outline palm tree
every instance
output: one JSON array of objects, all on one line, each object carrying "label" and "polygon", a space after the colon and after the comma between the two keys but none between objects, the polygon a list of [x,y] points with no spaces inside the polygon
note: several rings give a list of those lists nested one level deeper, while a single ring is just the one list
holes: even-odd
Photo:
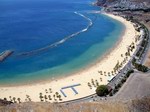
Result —
[{"label": "palm tree", "polygon": [[21,99],[19,98],[17,98],[18,102],[21,103]]},{"label": "palm tree", "polygon": [[47,99],[47,95],[44,95],[45,101],[47,101],[48,97]]},{"label": "palm tree", "polygon": [[61,97],[61,95],[58,95],[59,100]]},{"label": "palm tree", "polygon": [[98,71],[98,74],[99,72],[102,76],[102,71]]},{"label": "palm tree", "polygon": [[10,101],[12,101],[12,97],[10,96],[9,95]]},{"label": "palm tree", "polygon": [[98,81],[96,81],[96,85],[98,88],[99,85]]},{"label": "palm tree", "polygon": [[27,102],[27,99],[25,99],[25,102]]},{"label": "palm tree", "polygon": [[27,95],[25,96],[28,98],[31,96]]},{"label": "palm tree", "polygon": [[114,75],[114,71],[111,71],[111,74]]},{"label": "palm tree", "polygon": [[88,81],[88,86],[90,86],[90,83]]},{"label": "palm tree", "polygon": [[130,56],[130,48],[128,48],[127,52],[127,56]]},{"label": "palm tree", "polygon": [[43,93],[39,93],[39,97],[41,101],[43,101],[43,97],[44,98],[42,94]]},{"label": "palm tree", "polygon": [[57,98],[59,94],[58,92],[55,93],[56,95]]},{"label": "palm tree", "polygon": [[135,47],[133,44],[132,49],[132,50],[136,48]]},{"label": "palm tree", "polygon": [[123,57],[123,54],[121,54],[121,57]]},{"label": "palm tree", "polygon": [[42,93],[39,93],[40,96],[42,96]]},{"label": "palm tree", "polygon": [[123,63],[127,62],[126,61],[124,57]]},{"label": "palm tree", "polygon": [[128,56],[128,52],[126,52],[125,54],[126,58]]},{"label": "palm tree", "polygon": [[55,100],[55,93],[53,96]]},{"label": "palm tree", "polygon": [[4,98],[5,101],[7,101],[7,98]]},{"label": "palm tree", "polygon": [[60,94],[58,97],[60,101],[62,101],[61,96]]},{"label": "palm tree", "polygon": [[91,82],[94,86],[94,81],[95,80],[91,79]]},{"label": "palm tree", "polygon": [[122,67],[123,65],[123,63],[121,62],[119,67]]},{"label": "palm tree", "polygon": [[[93,82],[93,86],[96,87],[95,82]],[[95,81],[96,81],[96,80],[95,79]]]},{"label": "palm tree", "polygon": [[29,101],[32,101],[31,98],[28,98]]},{"label": "palm tree", "polygon": [[100,81],[102,81],[102,78],[100,78]]},{"label": "palm tree", "polygon": [[50,88],[49,87],[49,92],[52,93],[52,89]]},{"label": "palm tree", "polygon": [[41,94],[39,97],[42,102],[43,100],[43,96]]},{"label": "palm tree", "polygon": [[13,99],[14,103],[16,103],[16,98],[14,96]]},{"label": "palm tree", "polygon": [[48,93],[48,91],[49,90],[45,89],[45,92]]},{"label": "palm tree", "polygon": [[110,72],[108,72],[108,76],[110,76]]},{"label": "palm tree", "polygon": [[51,95],[48,95],[49,100],[52,100]]},{"label": "palm tree", "polygon": [[90,83],[88,81],[88,86],[89,86],[91,90],[92,88],[92,87]]},{"label": "palm tree", "polygon": [[96,87],[95,83],[94,82],[93,86]]}]

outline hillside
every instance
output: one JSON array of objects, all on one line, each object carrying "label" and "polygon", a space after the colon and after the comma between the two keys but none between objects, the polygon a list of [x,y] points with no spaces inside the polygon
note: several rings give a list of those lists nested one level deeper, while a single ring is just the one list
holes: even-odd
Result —
[{"label": "hillside", "polygon": [[97,4],[103,6],[108,7],[114,9],[112,8],[117,9],[129,9],[133,10],[138,9],[149,9],[150,7],[150,1],[148,0],[141,0],[143,1],[139,0],[96,0],[98,1]]},{"label": "hillside", "polygon": [[33,102],[27,103],[17,104],[13,104],[9,106],[4,107],[0,107],[0,112],[150,112],[150,98],[145,98],[141,100],[134,100],[126,102],[107,101],[101,102],[84,103],[72,104],[62,105],[64,104],[59,104],[41,103],[31,103]]},{"label": "hillside", "polygon": [[150,28],[150,0],[97,0],[96,4],[99,6],[103,7],[103,8],[106,12],[115,13],[115,14],[117,13],[118,15],[122,15],[128,17],[133,17],[133,19],[135,19],[143,23]]}]

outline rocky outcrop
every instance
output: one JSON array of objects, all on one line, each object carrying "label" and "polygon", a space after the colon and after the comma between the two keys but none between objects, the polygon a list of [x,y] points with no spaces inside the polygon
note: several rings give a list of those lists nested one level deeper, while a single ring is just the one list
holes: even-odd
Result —
[{"label": "rocky outcrop", "polygon": [[104,6],[106,10],[117,11],[126,11],[130,10],[135,11],[143,10],[144,11],[150,11],[150,0],[97,0],[97,5],[102,6]]},{"label": "rocky outcrop", "polygon": [[103,11],[109,12],[114,14],[119,15],[123,17],[129,18],[134,17],[135,20],[140,21],[145,24],[149,27],[150,27],[150,0],[97,0],[96,5],[100,6],[102,7],[102,11],[105,10]]}]

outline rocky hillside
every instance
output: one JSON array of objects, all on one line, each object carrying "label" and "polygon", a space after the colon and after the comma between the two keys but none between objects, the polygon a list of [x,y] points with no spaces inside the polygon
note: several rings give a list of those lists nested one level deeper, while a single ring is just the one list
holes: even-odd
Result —
[{"label": "rocky hillside", "polygon": [[140,9],[145,10],[150,10],[150,0],[97,0],[97,5],[103,6],[107,8],[107,9],[116,10],[142,10]]},{"label": "rocky hillside", "polygon": [[99,6],[103,7],[103,9],[107,12],[108,12],[124,16],[128,17],[132,17],[131,16],[135,19],[145,24],[150,30],[150,0],[97,0],[97,3],[95,3]]},{"label": "rocky hillside", "polygon": [[60,104],[42,103],[33,103],[33,102],[17,104],[13,104],[8,106],[2,107],[0,107],[0,112],[150,112],[150,98],[145,98],[141,100],[134,100],[125,102],[117,101],[110,101],[94,102],[88,103],[90,102],[85,103],[67,104]]}]

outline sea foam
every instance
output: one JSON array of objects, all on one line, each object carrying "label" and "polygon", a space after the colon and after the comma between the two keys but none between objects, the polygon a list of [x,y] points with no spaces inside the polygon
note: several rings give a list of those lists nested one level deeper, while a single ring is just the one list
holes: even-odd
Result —
[{"label": "sea foam", "polygon": [[17,54],[17,56],[27,56],[37,54],[41,52],[45,51],[51,48],[57,47],[58,45],[62,44],[72,38],[82,33],[87,31],[93,24],[92,20],[84,15],[78,12],[73,12],[76,14],[82,17],[89,22],[89,23],[86,28],[83,29],[68,36],[54,43],[41,48],[27,52],[25,52]]}]

